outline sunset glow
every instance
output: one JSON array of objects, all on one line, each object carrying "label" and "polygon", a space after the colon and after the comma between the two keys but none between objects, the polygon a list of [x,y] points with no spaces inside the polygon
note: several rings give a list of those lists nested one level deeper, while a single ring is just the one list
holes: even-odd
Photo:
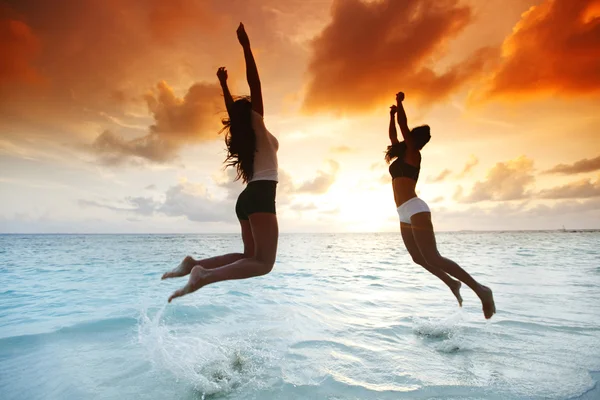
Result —
[{"label": "sunset glow", "polygon": [[430,124],[433,138],[425,148],[417,192],[430,205],[437,230],[559,229],[600,228],[600,3],[595,0],[361,0],[185,0],[130,2],[97,0],[40,2],[31,0],[0,0],[0,232],[161,232],[240,232],[233,208],[243,184],[233,181],[234,171],[223,171],[225,148],[220,129],[225,110],[215,72],[226,65],[233,94],[248,94],[243,59],[234,31],[242,20],[252,40],[262,83],[266,126],[279,140],[280,180],[276,199],[281,232],[317,232],[398,231],[398,222],[384,152],[389,141],[387,134],[389,108],[397,91],[405,91],[409,125]]}]

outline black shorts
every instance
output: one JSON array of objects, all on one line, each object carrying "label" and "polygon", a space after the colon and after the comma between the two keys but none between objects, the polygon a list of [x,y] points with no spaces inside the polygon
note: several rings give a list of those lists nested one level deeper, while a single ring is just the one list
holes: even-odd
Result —
[{"label": "black shorts", "polygon": [[238,220],[248,220],[250,215],[254,213],[261,212],[276,214],[276,210],[275,203],[277,182],[268,180],[251,181],[238,197],[235,209]]}]

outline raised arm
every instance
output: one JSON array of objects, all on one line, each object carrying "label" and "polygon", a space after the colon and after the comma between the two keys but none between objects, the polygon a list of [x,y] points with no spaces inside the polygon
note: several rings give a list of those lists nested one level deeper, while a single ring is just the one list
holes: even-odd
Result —
[{"label": "raised arm", "polygon": [[395,115],[397,111],[397,106],[393,104],[390,108],[390,114],[389,133],[389,137],[391,141],[392,145],[398,144],[399,143],[395,123]]},{"label": "raised arm", "polygon": [[407,117],[403,105],[404,95],[403,91],[396,94],[397,108],[397,121],[401,131],[403,137],[408,149],[416,149],[414,141],[407,123]]},{"label": "raised arm", "polygon": [[240,23],[237,32],[238,39],[243,48],[246,65],[246,70],[247,80],[250,88],[252,109],[262,116],[264,113],[261,85],[257,67],[252,52],[248,36],[242,23]]},{"label": "raised arm", "polygon": [[227,82],[228,75],[225,67],[220,67],[217,72],[217,76],[219,80],[223,93],[226,108],[230,116],[231,107],[233,103],[233,99],[230,92],[228,87]]}]

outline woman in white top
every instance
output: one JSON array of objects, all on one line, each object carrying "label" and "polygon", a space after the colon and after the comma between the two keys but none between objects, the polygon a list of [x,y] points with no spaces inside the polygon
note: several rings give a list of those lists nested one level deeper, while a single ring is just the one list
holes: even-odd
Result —
[{"label": "woman in white top", "polygon": [[221,85],[229,118],[223,121],[228,154],[225,162],[237,170],[236,180],[241,178],[247,185],[243,192],[239,195],[236,206],[236,213],[240,222],[244,247],[244,252],[223,255],[197,261],[188,255],[174,271],[165,273],[161,279],[190,275],[188,283],[182,288],[174,292],[167,301],[191,293],[206,285],[225,280],[243,279],[268,274],[272,269],[275,261],[278,241],[278,225],[275,205],[276,187],[278,179],[278,163],[277,159],[278,141],[266,128],[263,119],[263,105],[260,79],[248,37],[242,23],[237,30],[237,37],[243,49],[246,63],[247,80],[250,87],[251,96],[234,100],[227,86],[227,73],[224,67],[219,68],[217,75]]}]

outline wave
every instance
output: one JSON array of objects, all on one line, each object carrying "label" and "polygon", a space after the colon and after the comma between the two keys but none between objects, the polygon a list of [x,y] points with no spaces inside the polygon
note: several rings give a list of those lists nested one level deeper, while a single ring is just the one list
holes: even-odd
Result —
[{"label": "wave", "polygon": [[588,389],[579,395],[571,398],[568,400],[594,400],[600,398],[600,371],[590,371],[590,375],[594,382],[593,386]]},{"label": "wave", "polygon": [[29,345],[53,339],[65,338],[69,339],[75,336],[84,335],[88,335],[92,333],[106,332],[110,331],[121,330],[133,327],[137,324],[138,319],[131,317],[119,317],[117,318],[112,318],[82,322],[74,325],[60,328],[53,331],[32,334],[20,335],[5,337],[0,339],[0,350],[17,346]]}]

